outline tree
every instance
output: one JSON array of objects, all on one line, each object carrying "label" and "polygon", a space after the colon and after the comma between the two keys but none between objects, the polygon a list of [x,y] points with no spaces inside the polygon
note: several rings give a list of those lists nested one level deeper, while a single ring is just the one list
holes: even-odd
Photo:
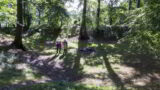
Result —
[{"label": "tree", "polygon": [[136,0],[136,7],[139,8],[140,8],[140,0]]},{"label": "tree", "polygon": [[109,0],[108,7],[108,12],[109,24],[112,25],[115,23],[115,19],[117,16],[116,15],[117,9],[120,9],[122,7],[118,7],[118,4],[119,0]]},{"label": "tree", "polygon": [[6,27],[8,26],[9,27],[13,27],[10,25],[13,25],[16,21],[16,8],[17,4],[16,6],[16,0],[4,0],[0,1],[0,22],[2,26],[3,24],[3,28],[5,23]]},{"label": "tree", "polygon": [[26,50],[24,46],[23,47],[22,38],[23,24],[23,16],[22,9],[23,11],[22,6],[22,4],[23,0],[17,0],[17,25],[16,29],[15,38],[12,44],[10,45],[13,46],[18,49],[21,49],[25,51]]},{"label": "tree", "polygon": [[101,0],[98,0],[98,5],[97,12],[96,25],[96,30],[100,29],[99,28],[100,20],[100,8]]},{"label": "tree", "polygon": [[23,2],[23,20],[24,26],[23,31],[25,32],[30,28],[31,22],[31,15],[29,11],[29,9],[28,0],[27,0]]},{"label": "tree", "polygon": [[129,0],[128,5],[128,9],[131,10],[132,8],[132,0]]},{"label": "tree", "polygon": [[89,39],[88,34],[86,30],[86,14],[87,4],[87,0],[84,0],[83,11],[82,17],[82,21],[80,31],[79,39],[82,40],[88,40]]},{"label": "tree", "polygon": [[111,0],[109,2],[108,9],[109,7],[109,23],[111,26],[113,22],[112,18],[113,12],[114,7],[113,6],[114,2],[115,1]]},{"label": "tree", "polygon": [[39,20],[38,21],[39,26],[41,23],[41,19],[40,21],[41,17],[41,10],[42,12],[41,7],[40,5],[37,6],[38,16]]},{"label": "tree", "polygon": [[149,24],[148,28],[152,29],[150,30],[160,31],[160,16],[159,18],[160,12],[159,13],[160,8],[159,5],[160,1],[158,0],[146,0],[146,5],[147,3],[146,7],[147,6],[145,9],[146,16],[147,20],[146,18],[147,22],[148,26]]}]

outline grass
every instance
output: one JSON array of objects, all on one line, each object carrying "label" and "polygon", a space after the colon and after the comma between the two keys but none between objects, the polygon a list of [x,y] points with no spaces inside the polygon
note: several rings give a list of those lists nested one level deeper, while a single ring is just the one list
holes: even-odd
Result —
[{"label": "grass", "polygon": [[121,90],[113,86],[103,87],[101,85],[101,87],[90,85],[77,84],[73,83],[59,82],[54,82],[56,83],[52,83],[38,84],[30,86],[26,86],[16,89],[17,90]]},{"label": "grass", "polygon": [[125,89],[123,89],[119,87],[119,88],[115,86],[98,86],[90,85],[78,84],[74,83],[62,82],[51,82],[53,83],[38,84],[33,85],[29,86],[24,86],[19,88],[13,89],[16,90],[159,90],[159,84],[155,84],[154,87],[134,87],[136,88],[129,87]]},{"label": "grass", "polygon": [[11,53],[1,52],[0,55],[0,86],[4,86],[12,84],[16,84],[24,81],[31,80],[36,80],[41,78],[43,76],[35,70],[34,70],[30,67],[31,66],[27,64],[22,62],[23,61],[18,60],[18,57]]},{"label": "grass", "polygon": [[[9,69],[2,69],[4,70],[0,72],[0,86],[4,86],[13,84],[17,84],[21,82],[32,80],[35,81],[33,80],[37,80],[41,78],[43,76],[39,73],[37,73],[32,70],[30,71],[25,71],[23,67],[23,69],[11,68],[7,68]],[[27,68],[29,68],[28,66]]]}]

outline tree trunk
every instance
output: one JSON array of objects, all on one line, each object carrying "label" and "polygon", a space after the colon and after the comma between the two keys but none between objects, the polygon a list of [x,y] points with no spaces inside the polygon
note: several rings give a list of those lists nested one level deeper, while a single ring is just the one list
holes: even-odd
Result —
[{"label": "tree trunk", "polygon": [[13,47],[19,49],[21,49],[25,51],[26,50],[22,43],[22,38],[23,24],[23,19],[22,6],[22,0],[17,0],[17,25],[16,29],[15,38],[12,44]]},{"label": "tree trunk", "polygon": [[6,22],[6,28],[8,28],[8,22]]},{"label": "tree trunk", "polygon": [[22,2],[22,7],[23,11],[22,9],[23,13],[22,11],[23,17],[23,23],[25,24],[26,19],[25,21],[26,15],[26,0],[23,4]]},{"label": "tree trunk", "polygon": [[112,25],[112,20],[113,22],[112,17],[112,16],[109,16],[109,24]]},{"label": "tree trunk", "polygon": [[109,18],[109,24],[112,25],[113,23],[112,17],[113,15],[113,4],[114,4],[113,0],[110,0],[109,9],[109,16],[108,14]]},{"label": "tree trunk", "polygon": [[137,6],[136,4],[137,8],[140,8],[140,0],[137,0],[136,2]]},{"label": "tree trunk", "polygon": [[129,0],[128,5],[128,9],[131,10],[132,8],[132,0]]},{"label": "tree trunk", "polygon": [[88,34],[86,30],[86,14],[87,4],[87,0],[84,0],[84,5],[83,10],[82,21],[80,30],[80,34],[79,39],[82,40],[88,40],[89,39]]},{"label": "tree trunk", "polygon": [[100,5],[101,1],[99,0],[98,0],[98,4],[97,13],[96,23],[97,27],[96,25],[96,30],[99,30],[100,20]]},{"label": "tree trunk", "polygon": [[41,16],[41,12],[38,8],[38,17],[39,19],[38,23],[40,26],[41,23],[41,19],[40,21]]},{"label": "tree trunk", "polygon": [[23,31],[26,32],[27,32],[31,24],[31,17],[29,13],[29,9],[27,8],[29,8],[28,3],[28,1],[25,1],[23,4],[23,22],[25,26],[24,25]]},{"label": "tree trunk", "polygon": [[28,31],[26,29],[26,0],[23,4],[22,2],[22,10],[23,8],[22,12],[23,16],[22,15],[24,27],[23,28],[23,32],[24,32]]}]

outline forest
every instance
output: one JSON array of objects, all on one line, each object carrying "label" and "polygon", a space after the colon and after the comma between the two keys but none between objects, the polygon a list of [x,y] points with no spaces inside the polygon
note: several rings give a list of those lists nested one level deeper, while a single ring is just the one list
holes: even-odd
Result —
[{"label": "forest", "polygon": [[0,90],[160,90],[160,0],[0,0]]}]

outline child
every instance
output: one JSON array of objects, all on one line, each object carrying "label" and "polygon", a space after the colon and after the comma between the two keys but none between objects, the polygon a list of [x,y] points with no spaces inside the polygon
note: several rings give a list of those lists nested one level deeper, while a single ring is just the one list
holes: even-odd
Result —
[{"label": "child", "polygon": [[68,44],[67,40],[64,40],[63,43],[64,53],[62,54],[66,54],[68,49]]},{"label": "child", "polygon": [[57,41],[56,44],[57,53],[60,53],[61,52],[62,44],[61,46],[61,41]]}]

